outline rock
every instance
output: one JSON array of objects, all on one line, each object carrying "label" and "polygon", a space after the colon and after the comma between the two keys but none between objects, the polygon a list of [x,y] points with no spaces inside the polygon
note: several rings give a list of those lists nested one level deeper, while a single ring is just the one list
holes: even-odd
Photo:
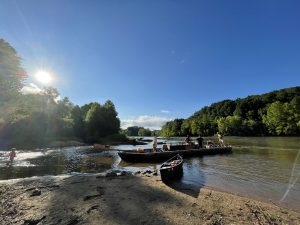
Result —
[{"label": "rock", "polygon": [[151,174],[153,172],[151,170],[147,170],[142,173],[143,175],[147,174]]},{"label": "rock", "polygon": [[70,220],[69,221],[67,224],[68,225],[74,225],[79,223],[79,219],[78,218],[74,218]]},{"label": "rock", "polygon": [[133,174],[135,175],[141,174],[141,171],[138,171]]},{"label": "rock", "polygon": [[158,176],[158,174],[156,170],[154,173],[153,171],[153,176]]},{"label": "rock", "polygon": [[84,197],[83,201],[85,201],[95,198],[100,197],[103,195],[101,194],[96,194],[94,195],[89,195]]},{"label": "rock", "polygon": [[105,176],[108,177],[116,177],[117,175],[117,173],[115,172],[108,172],[108,174],[107,172]]},{"label": "rock", "polygon": [[92,211],[92,210],[100,208],[99,207],[99,205],[95,205],[91,207],[87,210],[88,215],[91,211]]},{"label": "rock", "polygon": [[131,173],[126,171],[122,171],[117,175],[122,176],[127,176],[131,175]]},{"label": "rock", "polygon": [[40,196],[41,194],[41,190],[40,190],[36,188],[36,189],[33,190],[30,196],[32,197],[35,196]]},{"label": "rock", "polygon": [[37,218],[33,219],[25,219],[23,225],[36,225],[40,222],[45,218],[47,217],[45,216],[41,217],[43,218],[35,219]]}]

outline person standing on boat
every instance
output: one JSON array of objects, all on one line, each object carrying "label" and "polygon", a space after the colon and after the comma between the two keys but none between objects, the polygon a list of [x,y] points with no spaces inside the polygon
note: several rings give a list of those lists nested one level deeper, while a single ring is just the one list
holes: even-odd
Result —
[{"label": "person standing on boat", "polygon": [[203,138],[199,135],[200,136],[196,139],[198,143],[198,148],[203,148]]},{"label": "person standing on boat", "polygon": [[157,139],[156,135],[154,135],[152,143],[153,147],[153,152],[156,152],[157,150]]},{"label": "person standing on boat", "polygon": [[223,140],[224,136],[222,133],[217,132],[218,140],[219,138],[219,144],[220,142],[223,146],[224,144],[224,138]]},{"label": "person standing on boat", "polygon": [[188,134],[184,141],[186,143],[184,144],[190,145],[191,144],[191,140],[189,135]]}]

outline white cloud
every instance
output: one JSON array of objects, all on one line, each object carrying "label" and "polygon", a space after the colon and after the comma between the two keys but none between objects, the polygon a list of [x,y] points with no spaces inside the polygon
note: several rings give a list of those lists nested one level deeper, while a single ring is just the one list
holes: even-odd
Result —
[{"label": "white cloud", "polygon": [[38,94],[42,92],[42,89],[41,89],[36,85],[32,83],[31,84],[30,82],[28,86],[24,86],[21,90],[22,93],[26,95],[27,94]]},{"label": "white cloud", "polygon": [[141,116],[139,116],[133,119],[127,119],[121,120],[121,127],[124,129],[131,126],[139,126],[151,129],[152,130],[156,130],[161,129],[162,126],[167,122],[173,119],[171,118],[157,116],[143,115]]},{"label": "white cloud", "polygon": [[165,114],[169,114],[170,112],[171,111],[167,110],[162,109],[160,112]]}]

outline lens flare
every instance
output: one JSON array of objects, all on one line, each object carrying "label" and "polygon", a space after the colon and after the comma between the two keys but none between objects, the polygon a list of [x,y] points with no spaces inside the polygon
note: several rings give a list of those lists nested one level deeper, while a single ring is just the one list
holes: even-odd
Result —
[{"label": "lens flare", "polygon": [[52,77],[50,73],[46,71],[42,70],[41,70],[37,72],[35,76],[36,76],[36,78],[40,83],[44,84],[48,84],[52,81]]},{"label": "lens flare", "polygon": [[280,200],[280,201],[284,201],[284,200],[293,186],[295,185],[300,175],[299,170],[298,173],[294,170],[296,170],[297,163],[300,156],[300,151],[299,149],[297,156],[296,156],[294,164],[291,172],[291,176],[290,177],[288,186],[286,191]]}]

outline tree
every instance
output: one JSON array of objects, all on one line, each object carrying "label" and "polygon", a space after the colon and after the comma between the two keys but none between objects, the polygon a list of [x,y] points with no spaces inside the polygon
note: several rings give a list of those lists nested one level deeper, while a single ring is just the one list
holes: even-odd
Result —
[{"label": "tree", "polygon": [[[90,106],[90,107],[87,112],[84,120],[86,124],[87,134],[87,141],[90,142],[94,142],[98,141],[103,137],[110,136],[108,135],[118,134],[120,130],[120,121],[118,117],[117,119],[117,113],[114,105],[111,101],[107,101],[102,107],[99,103],[94,103],[87,105]],[[83,109],[86,110],[86,107]]]},{"label": "tree", "polygon": [[57,89],[52,87],[48,87],[43,90],[43,94],[47,99],[49,103],[53,103],[56,102],[59,96],[59,93]]},{"label": "tree", "polygon": [[21,58],[17,56],[17,54],[14,48],[2,39],[0,39],[0,95],[0,107],[4,105],[4,103],[14,98],[20,94],[20,91],[23,86],[23,81],[27,75],[25,71],[21,66]]},{"label": "tree", "polygon": [[138,134],[140,127],[136,126],[132,126],[130,127],[129,127],[125,130],[125,134],[129,136],[138,136]]},{"label": "tree", "polygon": [[150,129],[141,127],[140,129],[139,127],[138,136],[151,136],[151,132]]},{"label": "tree", "polygon": [[187,119],[182,122],[180,130],[181,130],[181,134],[184,136],[185,136],[192,133],[191,128],[191,120]]},{"label": "tree", "polygon": [[103,135],[111,135],[119,132],[120,130],[120,121],[118,117],[117,118],[118,114],[112,101],[108,100],[107,100],[103,106],[103,111],[104,109],[103,115],[104,119],[103,124],[103,129],[105,130],[105,134]]},{"label": "tree", "polygon": [[75,136],[83,140],[87,139],[86,138],[85,133],[86,135],[86,129],[83,116],[83,113],[81,109],[77,104],[71,111],[72,125],[74,133]]},{"label": "tree", "polygon": [[220,133],[221,132],[228,135],[241,135],[242,133],[243,128],[242,124],[242,120],[240,117],[236,116],[227,116],[226,118],[224,117],[217,120],[218,125],[218,129]]},{"label": "tree", "polygon": [[180,136],[181,135],[181,131],[182,121],[183,123],[184,119],[176,119],[173,121],[168,122],[162,127],[161,132],[161,134],[166,137],[176,136]]},{"label": "tree", "polygon": [[102,131],[101,133],[102,126],[101,128],[102,123],[101,118],[102,116],[101,107],[99,103],[93,103],[87,113],[85,118],[85,122],[87,127],[87,140],[90,142],[94,142],[98,140],[101,135]]},{"label": "tree", "polygon": [[263,123],[266,124],[268,130],[271,134],[276,135],[292,135],[299,134],[299,111],[297,111],[298,105],[298,97],[290,103],[287,103],[275,102],[270,105],[267,110],[267,114],[263,117]]}]

